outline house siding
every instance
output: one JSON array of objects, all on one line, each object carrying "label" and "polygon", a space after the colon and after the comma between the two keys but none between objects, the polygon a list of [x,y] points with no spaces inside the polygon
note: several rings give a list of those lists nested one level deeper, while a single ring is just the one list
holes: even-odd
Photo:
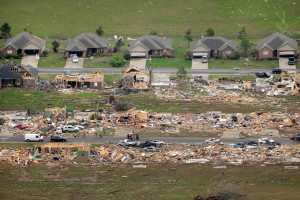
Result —
[{"label": "house siding", "polygon": [[[272,58],[273,57],[273,53],[272,50],[271,50],[267,47],[265,47],[261,49],[258,53],[258,59],[260,60],[269,59],[267,58]],[[268,56],[266,58],[263,54],[263,52],[264,52],[267,51],[268,52]]]},{"label": "house siding", "polygon": [[12,51],[12,55],[17,55],[17,50],[10,46],[9,46],[5,48],[4,48],[2,52],[2,55],[5,57],[7,55],[7,51],[11,50]]},{"label": "house siding", "polygon": [[[103,82],[90,82],[90,89],[96,89],[101,90],[103,87]],[[97,83],[97,86],[95,86],[95,83]]]},{"label": "house siding", "polygon": [[227,47],[221,51],[219,51],[219,57],[226,57],[224,58],[228,57],[226,55],[226,51],[231,51],[231,56],[229,57],[234,57],[236,52],[235,51],[234,49],[228,46],[229,47]]},{"label": "house siding", "polygon": [[37,78],[35,79],[23,79],[23,86],[24,88],[35,87],[36,86]]}]

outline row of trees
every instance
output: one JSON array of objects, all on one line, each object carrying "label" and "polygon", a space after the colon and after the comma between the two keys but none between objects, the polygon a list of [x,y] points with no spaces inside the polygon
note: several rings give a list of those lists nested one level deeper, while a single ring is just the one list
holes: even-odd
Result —
[{"label": "row of trees", "polygon": [[[242,55],[242,56],[246,57],[248,56],[250,52],[251,46],[253,46],[253,43],[248,39],[247,34],[245,27],[243,27],[241,31],[240,31],[238,35],[238,39],[240,40],[240,48]],[[189,29],[185,32],[185,36],[184,36],[188,43],[188,48],[190,43],[192,41],[193,41],[192,33],[191,29]],[[215,34],[214,30],[211,28],[210,28],[206,30],[206,35],[204,36],[214,36]]]}]

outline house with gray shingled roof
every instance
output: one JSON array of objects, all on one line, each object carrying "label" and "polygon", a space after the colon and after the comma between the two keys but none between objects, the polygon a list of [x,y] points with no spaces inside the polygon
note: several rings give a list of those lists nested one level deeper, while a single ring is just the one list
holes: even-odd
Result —
[{"label": "house with gray shingled roof", "polygon": [[72,54],[77,54],[78,57],[86,57],[88,52],[92,53],[103,53],[105,56],[108,52],[108,49],[110,45],[110,44],[109,40],[92,33],[83,33],[78,36],[74,38],[69,40],[65,50],[65,56],[69,57],[71,53]]},{"label": "house with gray shingled roof", "polygon": [[280,33],[276,33],[264,38],[258,42],[257,49],[257,56],[259,60],[268,59],[274,57],[278,57],[276,58],[283,57],[293,57],[297,55],[298,48],[298,44],[297,41],[284,35]]},{"label": "house with gray shingled roof", "polygon": [[37,54],[41,55],[45,48],[45,42],[41,39],[25,31],[7,40],[2,50],[2,55],[5,56],[8,54],[15,55],[17,55],[21,53],[24,55],[33,55]]},{"label": "house with gray shingled roof", "polygon": [[190,56],[193,58],[201,58],[202,56],[206,56],[209,58],[216,57],[214,56],[223,57],[231,57],[235,56],[237,46],[234,42],[223,37],[204,37],[199,39],[195,42],[191,44],[190,49]]},{"label": "house with gray shingled roof", "polygon": [[151,54],[152,55],[162,55],[164,54],[168,55],[172,55],[172,49],[173,51],[172,44],[172,40],[164,37],[160,37],[155,35],[146,35],[139,38],[138,38],[130,43],[129,52],[132,58],[149,58]]},{"label": "house with gray shingled roof", "polygon": [[0,65],[0,88],[7,87],[22,87],[26,88],[31,87],[35,87],[38,79],[38,74],[40,72],[36,69],[30,66],[25,66],[21,64],[17,63],[7,63]]}]

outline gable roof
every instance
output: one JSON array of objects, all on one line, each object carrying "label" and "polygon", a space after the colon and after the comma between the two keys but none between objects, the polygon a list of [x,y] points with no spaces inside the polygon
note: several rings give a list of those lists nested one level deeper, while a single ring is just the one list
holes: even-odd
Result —
[{"label": "gable roof", "polygon": [[69,40],[67,45],[65,51],[85,51],[89,48],[105,48],[109,47],[109,40],[101,37],[92,33],[83,33],[78,36],[74,38]]},{"label": "gable roof", "polygon": [[160,37],[155,35],[145,35],[131,42],[130,45],[129,50],[130,50],[139,45],[145,49],[149,51],[150,50],[159,50],[168,49],[172,49],[172,40],[164,37]]},{"label": "gable roof", "polygon": [[269,36],[264,38],[258,42],[257,49],[260,50],[265,47],[267,46],[269,48],[273,51],[274,50],[276,50],[282,46],[286,44],[288,44],[294,48],[298,50],[298,45],[297,41],[282,34],[277,32]]},{"label": "gable roof", "polygon": [[[25,66],[21,64],[17,63],[6,63],[0,66],[0,78],[3,79],[22,79],[24,74],[30,74],[37,79],[39,71],[36,69],[30,66]],[[16,70],[13,69],[15,68]]]},{"label": "gable roof", "polygon": [[41,49],[45,47],[45,42],[41,39],[36,36],[33,35],[27,32],[24,31],[19,34],[7,40],[4,46],[4,48],[10,46],[17,50],[18,49],[22,49],[30,43],[32,43]]},{"label": "gable roof", "polygon": [[190,51],[192,51],[196,49],[197,47],[202,46],[207,49],[210,50],[221,50],[228,46],[235,50],[237,45],[232,41],[224,38],[225,37],[206,37],[198,39],[196,42],[195,42],[191,44],[190,49]]}]

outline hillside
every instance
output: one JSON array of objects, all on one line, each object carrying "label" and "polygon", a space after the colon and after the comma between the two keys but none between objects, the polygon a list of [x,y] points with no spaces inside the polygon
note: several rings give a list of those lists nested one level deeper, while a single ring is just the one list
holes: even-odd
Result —
[{"label": "hillside", "polygon": [[187,29],[191,28],[194,36],[204,35],[207,28],[212,27],[215,31],[216,35],[221,35],[230,38],[236,38],[242,26],[246,27],[249,37],[254,38],[260,38],[275,32],[283,32],[287,30],[287,34],[295,38],[300,38],[300,2],[293,0],[129,0],[125,1],[113,0],[100,0],[96,1],[92,0],[45,0],[41,1],[31,0],[0,0],[0,25],[7,21],[12,27],[12,35],[19,33],[26,27],[28,31],[42,37],[59,35],[63,36],[72,37],[84,32],[94,32],[99,25],[103,27],[105,32],[104,36],[111,37],[115,34],[132,37],[148,34],[152,30],[158,31],[160,35],[172,37],[182,37]]}]

